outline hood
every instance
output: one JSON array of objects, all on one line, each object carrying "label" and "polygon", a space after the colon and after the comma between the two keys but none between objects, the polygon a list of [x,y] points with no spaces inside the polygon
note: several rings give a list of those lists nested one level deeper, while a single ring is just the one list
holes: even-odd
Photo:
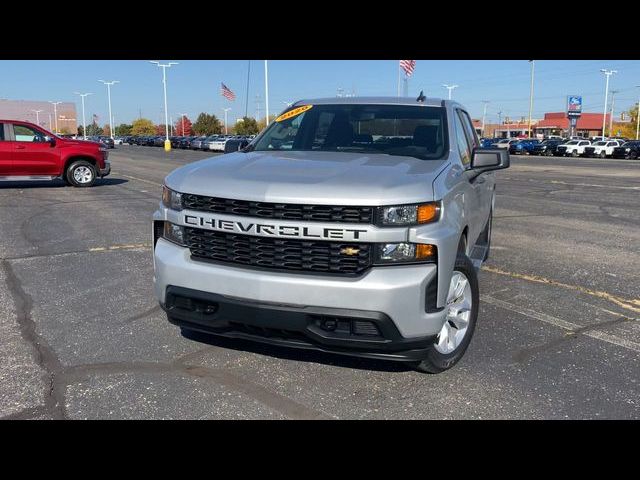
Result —
[{"label": "hood", "polygon": [[77,147],[75,146],[84,147],[90,146],[92,147],[99,148],[102,146],[101,143],[93,141],[78,140],[68,139],[64,139],[60,140],[57,140],[64,144],[64,146]]},{"label": "hood", "polygon": [[177,169],[166,178],[166,186],[179,192],[253,201],[335,205],[381,205],[415,203],[433,200],[433,180],[448,165],[448,160],[421,160],[417,158],[376,154],[322,152],[236,152],[196,162]]}]

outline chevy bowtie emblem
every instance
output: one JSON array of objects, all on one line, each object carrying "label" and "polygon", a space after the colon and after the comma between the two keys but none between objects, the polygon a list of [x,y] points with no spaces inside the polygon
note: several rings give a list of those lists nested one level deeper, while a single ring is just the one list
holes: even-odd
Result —
[{"label": "chevy bowtie emblem", "polygon": [[359,253],[360,249],[351,247],[341,248],[340,253],[342,254],[351,256],[356,255]]}]

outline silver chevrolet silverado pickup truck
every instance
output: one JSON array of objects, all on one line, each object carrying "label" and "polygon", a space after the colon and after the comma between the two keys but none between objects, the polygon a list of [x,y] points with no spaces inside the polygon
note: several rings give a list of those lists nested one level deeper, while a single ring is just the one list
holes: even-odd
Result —
[{"label": "silver chevrolet silverado pickup truck", "polygon": [[436,373],[450,368],[462,357],[472,337],[478,314],[479,296],[477,270],[489,254],[495,191],[494,171],[509,167],[509,154],[505,149],[481,149],[470,118],[463,105],[450,101],[421,97],[417,98],[331,98],[300,101],[288,108],[243,150],[196,162],[175,170],[166,177],[162,201],[153,219],[155,293],[169,320],[183,329],[292,347],[409,362],[421,371]]}]

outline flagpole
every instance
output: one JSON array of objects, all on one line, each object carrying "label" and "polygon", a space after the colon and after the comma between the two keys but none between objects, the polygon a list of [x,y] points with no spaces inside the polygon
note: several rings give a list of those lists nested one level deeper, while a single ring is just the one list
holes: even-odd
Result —
[{"label": "flagpole", "polygon": [[400,97],[400,92],[401,74],[400,61],[398,61],[398,75],[397,92],[397,96]]}]

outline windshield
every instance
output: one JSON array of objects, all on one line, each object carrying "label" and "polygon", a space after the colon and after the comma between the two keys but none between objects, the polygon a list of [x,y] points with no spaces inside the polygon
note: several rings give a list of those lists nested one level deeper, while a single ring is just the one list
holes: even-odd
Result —
[{"label": "windshield", "polygon": [[606,146],[607,142],[605,141],[599,141],[594,144],[596,146]]},{"label": "windshield", "polygon": [[306,151],[351,152],[408,156],[424,159],[438,159],[443,157],[448,150],[448,143],[445,112],[443,107],[406,106],[398,105],[307,105],[289,110],[275,120],[253,145],[252,150],[261,151]]},{"label": "windshield", "polygon": [[572,140],[574,141],[570,141],[565,144],[567,145],[577,145],[578,143],[578,141]]}]

